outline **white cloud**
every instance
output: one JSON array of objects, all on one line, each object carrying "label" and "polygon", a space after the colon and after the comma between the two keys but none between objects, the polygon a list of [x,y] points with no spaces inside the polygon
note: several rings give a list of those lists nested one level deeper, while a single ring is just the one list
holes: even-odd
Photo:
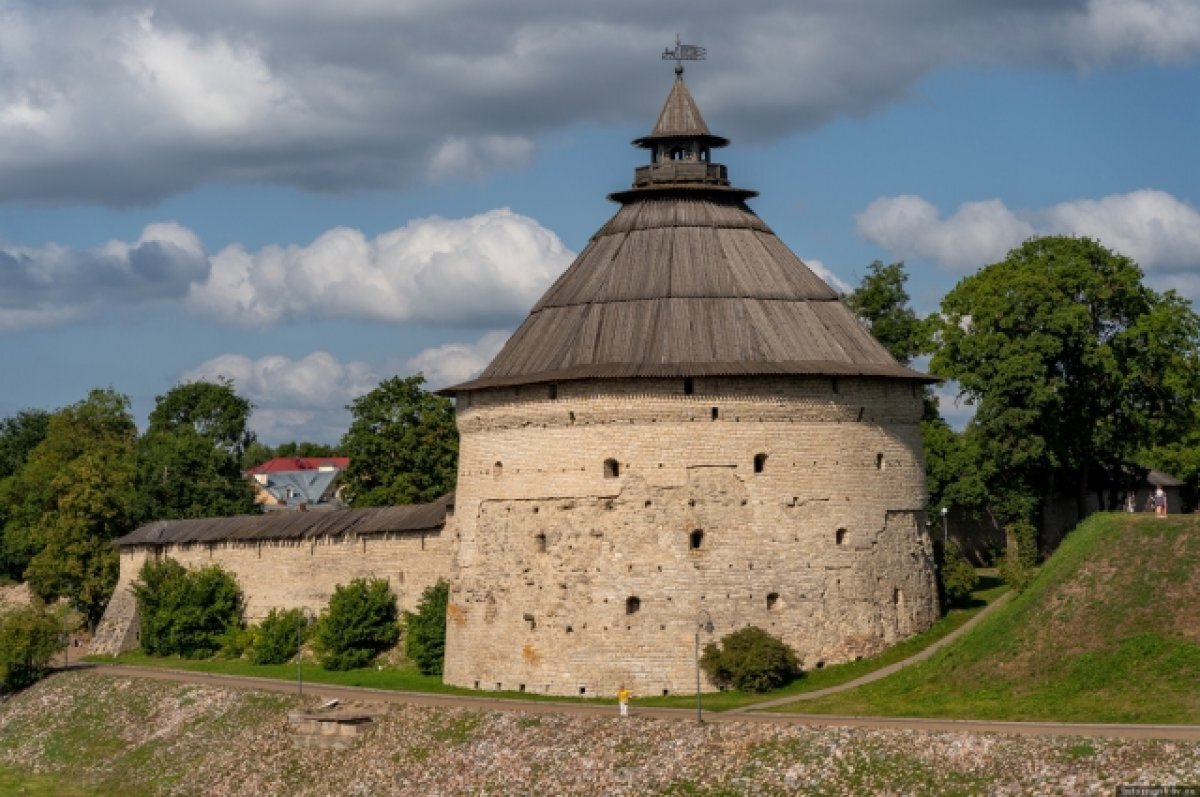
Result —
[{"label": "white cloud", "polygon": [[1049,208],[1010,210],[1000,199],[962,204],[954,215],[942,220],[933,204],[917,196],[886,197],[875,200],[857,218],[858,233],[898,257],[931,260],[947,271],[967,272],[1003,258],[1007,251],[1033,235],[1077,235],[1095,238],[1109,248],[1135,259],[1149,275],[1181,275],[1200,272],[1200,210],[1160,190],[1145,189],[1123,194],[1064,202]]},{"label": "white cloud", "polygon": [[151,223],[134,242],[111,241],[86,251],[53,244],[37,248],[0,246],[0,333],[60,325],[122,307],[160,300],[183,301],[195,314],[226,324],[260,327],[295,320],[339,319],[479,327],[509,323],[521,318],[574,257],[554,234],[532,219],[503,208],[464,219],[424,218],[370,239],[356,229],[334,228],[307,245],[269,246],[252,253],[235,244],[210,257],[194,232],[173,222]]},{"label": "white cloud", "polygon": [[255,359],[236,354],[225,354],[206,361],[183,374],[181,382],[226,378],[232,380],[238,394],[250,401],[255,408],[249,425],[262,440],[273,443],[295,440],[330,442],[338,440],[348,427],[350,416],[345,408],[351,401],[375,388],[385,377],[366,363],[355,361],[343,364],[326,352],[315,352],[297,361],[279,354]]},{"label": "white cloud", "polygon": [[876,199],[856,219],[859,234],[900,257],[932,260],[944,268],[954,271],[968,271],[994,260],[1035,233],[1033,226],[1019,218],[998,200],[964,203],[953,216],[942,221],[935,206],[920,197],[908,195]]},{"label": "white cloud", "polygon": [[378,368],[361,361],[341,362],[331,354],[319,350],[297,360],[280,354],[255,359],[239,354],[224,354],[208,360],[182,374],[180,382],[231,380],[238,394],[255,405],[249,425],[262,441],[272,444],[295,440],[333,443],[340,440],[352,419],[346,408],[355,399],[375,389],[383,380],[395,375],[407,376],[420,372],[426,377],[426,389],[434,390],[474,378],[503,347],[510,333],[503,331],[489,331],[472,343],[451,343],[429,348],[400,363],[394,368]]},{"label": "white cloud", "polygon": [[555,235],[531,219],[502,208],[465,219],[425,218],[369,240],[359,231],[346,228],[331,229],[308,246],[270,247],[251,253],[235,245],[215,255],[208,279],[193,286],[188,302],[194,311],[225,323],[259,325],[310,317],[367,319],[386,322],[483,325],[519,319],[569,263],[572,256]]},{"label": "white cloud", "polygon": [[423,373],[430,389],[436,389],[464,382],[477,376],[499,352],[512,333],[507,331],[489,331],[473,343],[451,343],[427,349],[405,361],[403,370],[408,373]]},{"label": "white cloud", "polygon": [[203,278],[209,268],[206,252],[195,234],[172,221],[147,225],[134,243],[111,241],[90,250],[80,250],[53,244],[37,248],[0,245],[0,272],[4,277],[0,285],[0,332],[9,332],[24,328],[54,326],[96,313],[116,305],[126,306],[148,301],[184,298],[192,280]]},{"label": "white cloud", "polygon": [[577,4],[552,0],[421,2],[258,2],[154,0],[36,2],[17,0],[0,7],[0,200],[84,201],[116,205],[146,202],[208,182],[247,181],[335,191],[369,187],[412,187],[429,180],[472,178],[529,161],[541,136],[582,123],[649,123],[670,78],[647,76],[647,61],[673,40],[683,14],[722,32],[721,56],[706,63],[694,88],[707,115],[729,121],[720,131],[740,139],[778,137],[843,116],[861,116],[903,99],[934,70],[974,64],[1092,68],[1127,62],[1186,63],[1200,56],[1200,5],[1191,0],[982,0],[849,0],[800,4],[783,0],[750,0],[750,6],[708,0]]},{"label": "white cloud", "polygon": [[853,286],[841,279],[835,274],[821,261],[814,258],[801,258],[805,265],[834,290],[840,293],[847,293],[853,290]]}]

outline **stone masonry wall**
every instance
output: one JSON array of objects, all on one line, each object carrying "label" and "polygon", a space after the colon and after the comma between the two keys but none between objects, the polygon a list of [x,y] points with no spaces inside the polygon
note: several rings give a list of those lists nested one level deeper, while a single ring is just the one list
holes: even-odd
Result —
[{"label": "stone masonry wall", "polygon": [[745,625],[759,625],[794,646],[808,669],[867,655],[930,626],[937,615],[931,546],[924,525],[925,490],[919,428],[921,390],[909,382],[862,378],[694,379],[687,393],[683,379],[593,381],[482,391],[459,398],[460,457],[455,526],[459,539],[449,610],[446,681],[468,687],[564,694],[612,694],[621,683],[644,695],[695,689],[695,635],[700,621],[711,617],[716,630],[701,634],[701,646]]},{"label": "stone masonry wall", "polygon": [[[175,559],[188,568],[217,564],[234,574],[246,598],[245,615],[248,622],[260,621],[273,608],[305,608],[315,615],[325,608],[336,586],[358,577],[378,577],[386,579],[397,596],[399,611],[414,611],[425,589],[449,575],[453,559],[446,533],[402,533],[353,537],[327,537],[302,540],[243,541],[162,546],[157,554]],[[119,583],[101,626],[110,625],[104,636],[104,653],[117,653],[136,646],[136,610],[129,588],[146,558],[155,552],[142,546],[122,549]]]}]

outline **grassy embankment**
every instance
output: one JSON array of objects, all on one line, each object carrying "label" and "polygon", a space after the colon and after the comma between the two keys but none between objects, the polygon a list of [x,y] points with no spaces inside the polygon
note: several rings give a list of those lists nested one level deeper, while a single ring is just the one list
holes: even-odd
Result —
[{"label": "grassy embankment", "polygon": [[1147,515],[1101,514],[1092,517],[1071,534],[1043,567],[1030,587],[962,637],[926,661],[880,681],[847,692],[783,707],[776,710],[861,715],[924,716],[1009,720],[1042,720],[1190,724],[1200,722],[1200,516],[1157,518]]},{"label": "grassy embankment", "polygon": [[[705,710],[719,711],[737,708],[761,701],[823,688],[846,682],[915,654],[949,634],[1006,591],[1006,587],[993,577],[984,576],[967,607],[952,610],[927,631],[888,649],[876,656],[807,673],[788,687],[765,694],[754,694],[732,691],[704,695],[703,702]],[[302,675],[305,683],[478,696],[481,692],[443,684],[437,676],[423,676],[411,667],[354,670],[346,672],[329,671],[307,660]],[[273,665],[255,665],[247,661],[222,659],[190,660],[177,657],[150,657],[136,650],[117,657],[100,656],[88,657],[88,661],[185,670],[199,672],[294,681],[298,678],[295,664]],[[528,693],[487,691],[485,696],[529,700],[549,700],[560,702],[615,703],[615,697],[588,698],[549,696]],[[690,708],[695,706],[695,695],[680,694],[672,696],[635,697],[636,704],[645,706]]]}]

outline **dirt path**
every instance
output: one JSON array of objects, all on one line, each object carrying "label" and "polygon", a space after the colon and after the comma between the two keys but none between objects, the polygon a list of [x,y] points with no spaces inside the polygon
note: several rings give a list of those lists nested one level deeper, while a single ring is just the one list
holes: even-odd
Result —
[{"label": "dirt path", "polygon": [[[903,718],[858,717],[773,713],[704,712],[705,722],[742,722],[825,727],[845,727],[1057,736],[1107,737],[1129,739],[1164,739],[1200,742],[1200,726],[1156,725],[1122,725],[1091,723],[1007,722]],[[494,711],[513,711],[531,714],[561,714],[579,716],[614,715],[616,706],[564,703],[408,692],[315,684],[305,684],[304,690],[325,700],[334,698],[347,703],[386,704],[399,703],[435,707],[452,707]],[[104,664],[83,664],[78,668],[101,674],[200,684],[226,688],[276,692],[296,692],[297,684],[278,680]],[[639,716],[680,721],[696,721],[696,711],[688,709],[640,708],[635,706],[631,712]]]}]

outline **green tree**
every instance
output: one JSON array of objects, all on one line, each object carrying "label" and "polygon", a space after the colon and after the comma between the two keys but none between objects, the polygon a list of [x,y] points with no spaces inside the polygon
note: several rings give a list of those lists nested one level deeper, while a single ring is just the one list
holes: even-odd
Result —
[{"label": "green tree", "polygon": [[111,540],[132,528],[135,495],[133,474],[136,429],[128,408],[128,399],[110,389],[92,390],[87,399],[51,415],[45,438],[31,451],[22,469],[6,482],[5,493],[10,499],[4,534],[4,560],[10,571],[19,570],[36,595],[47,601],[64,596],[76,604],[94,627],[115,584],[117,555]]},{"label": "green tree", "polygon": [[454,489],[456,479],[458,440],[453,407],[449,400],[423,390],[424,377],[419,374],[408,378],[392,377],[348,406],[354,418],[340,445],[341,452],[351,460],[344,474],[348,504],[359,507],[430,502]]},{"label": "green tree", "polygon": [[886,265],[877,259],[869,265],[867,274],[855,290],[843,296],[845,303],[871,331],[873,336],[883,344],[897,361],[907,365],[915,357],[930,352],[931,344],[929,323],[917,315],[909,304],[910,298],[904,286],[908,278],[902,261]]},{"label": "green tree", "polygon": [[1185,301],[1170,291],[1161,295],[1142,284],[1142,272],[1133,261],[1083,237],[1032,238],[1003,259],[962,280],[943,300],[938,349],[930,365],[935,374],[957,380],[961,397],[977,408],[968,430],[977,441],[981,476],[990,497],[990,506],[1004,524],[1036,523],[1040,509],[1053,494],[1074,495],[1082,515],[1087,494],[1129,482],[1129,467],[1142,447],[1177,437],[1187,429],[1198,389],[1200,321]]},{"label": "green tree", "polygon": [[396,600],[386,580],[377,578],[356,578],[346,585],[338,585],[327,609],[318,620],[315,633],[316,647],[321,664],[331,670],[348,670],[366,666],[375,656],[396,644],[400,633]]},{"label": "green tree", "polygon": [[308,621],[301,609],[280,610],[273,608],[262,621],[255,636],[251,658],[255,664],[281,664],[287,662],[298,653],[309,630]]},{"label": "green tree", "polygon": [[242,592],[233,575],[216,564],[196,569],[187,569],[171,557],[160,560],[147,560],[132,587],[137,603],[141,627],[140,635],[141,647],[147,654],[159,656],[177,655],[189,658],[203,658],[212,656],[221,649],[224,638],[240,626],[244,602]]},{"label": "green tree", "polygon": [[33,684],[47,673],[50,660],[56,651],[61,647],[60,636],[63,630],[57,617],[43,605],[16,608],[0,615],[0,683],[7,691],[14,691]]},{"label": "green tree", "polygon": [[40,410],[23,410],[16,415],[0,420],[0,577],[20,578],[29,555],[18,553],[23,547],[18,539],[13,541],[13,562],[9,558],[9,545],[6,541],[5,532],[11,513],[11,506],[20,499],[20,488],[16,481],[16,476],[24,466],[30,454],[44,439],[48,430],[50,413]]},{"label": "green tree", "polygon": [[756,626],[747,626],[724,637],[719,645],[708,643],[699,663],[710,679],[722,689],[730,687],[743,691],[763,692],[789,684],[800,672],[798,660],[793,650],[782,641]]},{"label": "green tree", "polygon": [[139,515],[144,520],[224,516],[249,512],[254,508],[252,488],[242,473],[242,455],[254,441],[254,434],[246,429],[253,405],[237,395],[230,381],[208,382],[199,381],[180,385],[158,397],[138,449]]},{"label": "green tree", "polygon": [[415,613],[405,612],[405,654],[415,663],[423,675],[442,675],[443,669],[449,584],[444,580],[440,580],[424,591]]},{"label": "green tree", "polygon": [[49,426],[50,413],[39,409],[25,409],[15,415],[0,420],[0,479],[12,476],[22,468],[29,455],[46,436]]}]

